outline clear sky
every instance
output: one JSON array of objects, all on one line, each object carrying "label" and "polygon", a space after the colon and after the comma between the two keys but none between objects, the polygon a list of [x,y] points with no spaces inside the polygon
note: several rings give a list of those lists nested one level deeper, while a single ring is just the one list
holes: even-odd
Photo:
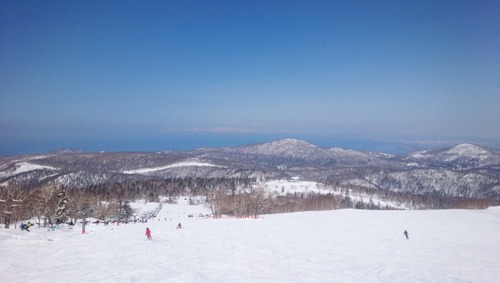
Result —
[{"label": "clear sky", "polygon": [[0,155],[41,152],[64,148],[94,151],[185,149],[200,146],[221,146],[263,142],[282,137],[301,138],[321,146],[341,146],[362,149],[371,141],[396,142],[421,142],[429,139],[451,141],[500,140],[500,1],[403,1],[291,1],[12,1],[2,0],[0,6]]}]

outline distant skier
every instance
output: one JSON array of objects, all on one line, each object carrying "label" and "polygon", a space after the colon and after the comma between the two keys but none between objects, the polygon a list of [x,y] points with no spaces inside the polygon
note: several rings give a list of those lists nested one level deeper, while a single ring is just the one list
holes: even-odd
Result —
[{"label": "distant skier", "polygon": [[30,232],[29,227],[30,229],[31,223],[29,222],[26,224],[21,224],[20,227],[22,232],[23,230],[29,232]]},{"label": "distant skier", "polygon": [[151,233],[150,229],[148,228],[146,228],[146,232],[145,233],[147,237],[147,239],[152,240]]},{"label": "distant skier", "polygon": [[409,233],[405,230],[403,234],[406,238],[407,239],[409,239]]},{"label": "distant skier", "polygon": [[181,229],[182,227],[181,223],[178,223],[177,227],[176,225],[176,229]]}]

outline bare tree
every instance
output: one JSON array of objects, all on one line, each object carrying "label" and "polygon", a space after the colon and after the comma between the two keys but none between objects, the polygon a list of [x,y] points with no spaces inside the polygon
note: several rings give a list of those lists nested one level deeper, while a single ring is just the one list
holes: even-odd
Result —
[{"label": "bare tree", "polygon": [[98,209],[99,202],[97,201],[95,196],[91,194],[87,194],[82,190],[72,190],[68,192],[69,205],[68,210],[68,214],[72,222],[76,222],[77,218],[85,216],[93,216]]},{"label": "bare tree", "polygon": [[26,209],[25,205],[26,205],[28,199],[34,191],[30,192],[25,188],[16,183],[12,183],[5,187],[0,190],[0,211],[5,227],[5,229],[9,229],[11,223],[17,221],[24,216],[30,213]]},{"label": "bare tree", "polygon": [[228,191],[225,185],[221,184],[223,185],[216,185],[213,189],[207,190],[207,203],[208,203],[214,218],[220,218],[223,210],[227,205],[227,199]]},{"label": "bare tree", "polygon": [[266,203],[266,191],[263,186],[260,186],[256,188],[253,188],[250,194],[251,206],[252,204],[253,210],[253,216],[254,218],[258,218],[258,217],[262,212]]},{"label": "bare tree", "polygon": [[43,216],[43,224],[44,228],[47,224],[47,221],[51,222],[51,218],[53,215],[52,211],[54,211],[56,204],[54,200],[54,194],[56,190],[56,185],[52,183],[48,183],[50,184],[46,184],[37,190],[33,197],[33,201],[31,207],[35,216],[38,218],[38,223],[39,227],[42,225],[41,221]]}]

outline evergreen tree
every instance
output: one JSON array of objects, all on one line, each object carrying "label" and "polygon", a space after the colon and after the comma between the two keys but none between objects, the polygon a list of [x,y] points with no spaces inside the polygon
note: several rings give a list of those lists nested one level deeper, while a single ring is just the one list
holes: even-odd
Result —
[{"label": "evergreen tree", "polygon": [[133,211],[129,203],[129,202],[120,201],[119,203],[118,210],[118,219],[121,221],[128,221],[129,218],[133,215]]},{"label": "evergreen tree", "polygon": [[57,193],[57,197],[58,201],[57,206],[55,210],[55,214],[54,218],[57,224],[64,223],[68,218],[69,204],[69,200],[68,198],[65,190],[59,190]]}]

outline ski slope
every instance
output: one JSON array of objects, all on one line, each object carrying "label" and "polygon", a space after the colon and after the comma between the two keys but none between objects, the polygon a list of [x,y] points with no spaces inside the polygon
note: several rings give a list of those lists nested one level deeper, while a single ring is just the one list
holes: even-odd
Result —
[{"label": "ski slope", "polygon": [[[87,226],[87,234],[82,235],[80,226],[70,230],[64,227],[54,231],[33,227],[29,233],[13,229],[0,229],[0,282],[260,282],[480,282],[500,282],[500,206],[486,210],[393,211],[344,210],[267,215],[258,219],[210,218],[200,216],[209,212],[204,206],[189,206],[184,198],[176,205],[165,205],[157,218],[148,223],[106,226],[92,224]],[[151,228],[153,240],[148,242],[144,234],[146,227]],[[406,240],[403,235],[405,228],[410,234],[410,240]],[[182,230],[174,229],[179,221],[183,226]],[[142,209],[154,209],[151,203]]]}]

